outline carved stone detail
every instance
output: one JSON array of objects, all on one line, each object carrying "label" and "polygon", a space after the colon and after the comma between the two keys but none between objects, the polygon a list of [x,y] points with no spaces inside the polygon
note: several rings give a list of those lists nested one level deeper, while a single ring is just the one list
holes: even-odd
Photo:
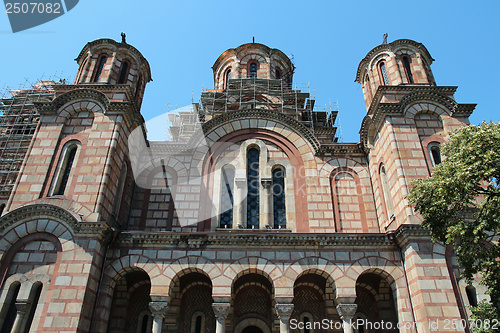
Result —
[{"label": "carved stone detail", "polygon": [[230,303],[213,303],[212,306],[214,313],[216,317],[217,318],[221,317],[225,318],[228,314],[230,307]]},{"label": "carved stone detail", "polygon": [[166,313],[168,306],[168,302],[150,302],[149,305],[150,310],[152,314],[154,317],[157,316],[164,317]]},{"label": "carved stone detail", "polygon": [[295,306],[291,303],[277,303],[275,306],[276,312],[279,318],[282,319],[288,319],[291,315],[293,311],[294,307]]},{"label": "carved stone detail", "polygon": [[351,318],[355,315],[358,305],[356,304],[338,304],[336,308],[338,313],[339,313],[341,319],[353,319]]},{"label": "carved stone detail", "polygon": [[261,182],[262,186],[266,189],[270,188],[272,184],[272,179],[270,178],[261,178]]}]

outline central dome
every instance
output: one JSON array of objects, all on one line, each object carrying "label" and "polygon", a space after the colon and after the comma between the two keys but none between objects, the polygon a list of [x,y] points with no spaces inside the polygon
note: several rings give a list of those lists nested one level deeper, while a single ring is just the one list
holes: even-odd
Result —
[{"label": "central dome", "polygon": [[248,43],[235,48],[230,48],[220,55],[212,67],[214,75],[214,88],[217,90],[225,89],[229,78],[233,79],[238,78],[251,78],[253,77],[267,79],[281,79],[290,85],[292,84],[293,74],[295,67],[289,58],[281,51],[277,49],[272,49],[265,45],[257,43]]}]

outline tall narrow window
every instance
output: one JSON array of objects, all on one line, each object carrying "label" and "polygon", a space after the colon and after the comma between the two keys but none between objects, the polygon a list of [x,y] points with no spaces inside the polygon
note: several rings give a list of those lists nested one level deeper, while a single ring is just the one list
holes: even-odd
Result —
[{"label": "tall narrow window", "polygon": [[477,299],[477,295],[475,287],[468,285],[465,289],[468,300],[470,305],[473,306],[477,306],[478,304]]},{"label": "tall narrow window", "polygon": [[6,313],[4,322],[0,331],[0,333],[10,333],[13,327],[17,312],[16,307],[16,300],[19,293],[20,288],[20,284],[16,282],[15,286],[13,283],[10,287],[7,297],[10,298],[9,306]]},{"label": "tall narrow window", "polygon": [[93,82],[99,82],[100,77],[102,73],[104,66],[107,60],[107,56],[105,55],[103,55],[99,58],[97,70],[96,71]]},{"label": "tall narrow window", "polygon": [[233,202],[234,204],[233,195],[234,180],[235,172],[233,166],[225,166],[221,171],[221,206],[220,227],[223,228],[232,228],[233,224]]},{"label": "tall narrow window", "polygon": [[433,142],[428,145],[429,153],[431,160],[433,166],[437,165],[441,163],[441,158],[440,147],[439,143],[435,142]]},{"label": "tall narrow window", "polygon": [[250,68],[249,75],[250,78],[256,78],[257,76],[257,63],[254,62],[250,64]]},{"label": "tall narrow window", "polygon": [[35,289],[34,292],[33,298],[31,302],[29,312],[26,323],[24,331],[24,333],[28,333],[34,330],[31,330],[31,326],[33,321],[36,309],[41,295],[43,284],[38,284]]},{"label": "tall narrow window", "polygon": [[409,83],[414,83],[412,72],[411,73],[410,59],[408,56],[404,56],[403,58],[403,62],[405,70],[408,80]]},{"label": "tall narrow window", "polygon": [[149,317],[146,313],[142,318],[141,329],[141,333],[147,333]]},{"label": "tall narrow window", "polygon": [[77,83],[80,83],[80,79],[81,80],[87,64],[88,62],[88,58],[86,59],[85,60],[83,64],[80,68],[80,72],[78,76],[78,79],[74,81]]},{"label": "tall narrow window", "polygon": [[120,212],[121,203],[122,203],[123,194],[125,186],[125,183],[128,171],[128,168],[126,163],[125,162],[121,169],[117,190],[113,206],[113,214],[117,215],[118,216]]},{"label": "tall narrow window", "polygon": [[122,84],[125,83],[128,72],[129,63],[126,61],[124,62],[123,63],[120,72],[119,81],[118,79],[118,84]]},{"label": "tall narrow window", "polygon": [[306,315],[303,319],[304,328],[303,332],[306,333],[310,333],[310,320]]},{"label": "tall narrow window", "polygon": [[385,85],[389,85],[389,79],[388,74],[385,63],[383,62],[381,62],[379,66],[384,86]]},{"label": "tall narrow window", "polygon": [[229,82],[229,81],[231,78],[231,69],[229,69],[226,71],[225,80],[225,87],[223,88],[228,88]]},{"label": "tall narrow window", "polygon": [[281,167],[280,167],[273,170],[272,175],[272,179],[273,183],[272,187],[273,191],[273,209],[274,225],[274,229],[282,229],[286,228],[286,217],[285,194],[285,188],[284,184],[285,176],[285,170]]},{"label": "tall narrow window", "polygon": [[275,73],[276,79],[281,79],[281,73],[279,69],[276,69],[276,75]]},{"label": "tall narrow window", "polygon": [[388,182],[388,178],[385,169],[384,165],[381,165],[380,170],[380,174],[382,185],[382,190],[385,203],[389,220],[393,218],[394,214],[393,208],[392,201],[390,197],[390,188]]},{"label": "tall narrow window", "polygon": [[255,148],[248,149],[247,176],[247,185],[248,189],[247,198],[247,228],[252,229],[259,229],[259,161],[259,150]]},{"label": "tall narrow window", "polygon": [[65,190],[72,170],[77,149],[77,145],[74,144],[69,147],[66,150],[64,158],[64,161],[61,166],[61,172],[59,175],[59,179],[54,194],[59,195],[64,195]]},{"label": "tall narrow window", "polygon": [[201,333],[202,331],[202,317],[203,316],[199,315],[196,317],[195,324],[195,328],[194,332],[197,333]]},{"label": "tall narrow window", "polygon": [[137,83],[135,94],[135,100],[138,101],[138,97],[140,96],[140,92],[142,88],[142,75],[140,75]]}]

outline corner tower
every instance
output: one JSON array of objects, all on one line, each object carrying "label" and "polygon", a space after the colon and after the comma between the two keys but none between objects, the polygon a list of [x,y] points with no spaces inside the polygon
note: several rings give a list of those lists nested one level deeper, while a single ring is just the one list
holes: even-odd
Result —
[{"label": "corner tower", "polygon": [[434,60],[424,45],[408,39],[401,39],[390,43],[384,43],[372,49],[359,64],[355,81],[361,84],[365,101],[367,108],[369,107],[379,86],[417,85],[432,86],[436,85],[430,66]]},{"label": "corner tower", "polygon": [[433,60],[425,46],[412,40],[402,39],[389,43],[384,43],[372,49],[359,64],[355,81],[363,85],[363,92],[367,108],[367,114],[363,120],[361,131],[361,141],[368,156],[374,185],[379,192],[378,212],[382,230],[395,230],[400,224],[419,223],[406,199],[411,181],[429,176],[434,165],[440,162],[440,145],[454,129],[469,123],[468,118],[476,104],[460,104],[455,101],[454,95],[457,86],[437,86],[430,67]]},{"label": "corner tower", "polygon": [[144,121],[140,112],[140,108],[146,83],[152,80],[148,62],[137,49],[123,41],[119,43],[110,39],[99,39],[92,42],[87,43],[76,59],[79,68],[73,85],[53,85],[54,93],[53,99],[35,103],[35,107],[40,114],[39,126],[33,138],[32,147],[18,180],[17,191],[13,194],[7,207],[9,211],[26,204],[40,202],[53,204],[81,215],[84,221],[126,224],[133,187],[133,177],[128,158],[127,140],[132,130],[143,125]]},{"label": "corner tower", "polygon": [[125,38],[119,43],[111,39],[100,39],[87,43],[80,53],[76,60],[79,66],[74,84],[88,84],[125,85],[129,87],[131,96],[140,108],[143,97],[146,83],[152,80],[149,64],[139,51],[134,47],[126,43]]}]

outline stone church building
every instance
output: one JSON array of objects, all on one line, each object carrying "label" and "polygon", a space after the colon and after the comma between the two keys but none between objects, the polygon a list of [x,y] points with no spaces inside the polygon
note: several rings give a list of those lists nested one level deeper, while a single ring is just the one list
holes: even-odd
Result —
[{"label": "stone church building", "polygon": [[[467,305],[477,302],[476,289],[462,282],[452,250],[433,243],[406,199],[412,180],[429,176],[441,160],[440,147],[450,132],[466,124],[475,104],[459,104],[454,100],[455,86],[437,86],[431,70],[433,59],[423,44],[404,39],[376,46],[361,60],[355,78],[362,87],[367,112],[361,124],[359,143],[337,143],[335,123],[336,111],[319,109],[310,94],[293,87],[294,64],[283,52],[255,42],[222,52],[213,65],[214,89],[202,92],[201,100],[186,110],[170,115],[170,141],[149,141],[140,108],[146,86],[152,79],[147,58],[124,40],[100,39],[87,43],[76,59],[79,66],[74,83],[44,82],[32,89],[15,91],[0,104],[3,113],[0,140],[1,171],[0,266],[0,332],[108,332],[112,333],[181,332],[189,333],[344,332],[349,333],[446,331],[445,320],[467,319]],[[336,324],[360,322],[356,327]],[[390,322],[391,327],[368,324]]]}]

